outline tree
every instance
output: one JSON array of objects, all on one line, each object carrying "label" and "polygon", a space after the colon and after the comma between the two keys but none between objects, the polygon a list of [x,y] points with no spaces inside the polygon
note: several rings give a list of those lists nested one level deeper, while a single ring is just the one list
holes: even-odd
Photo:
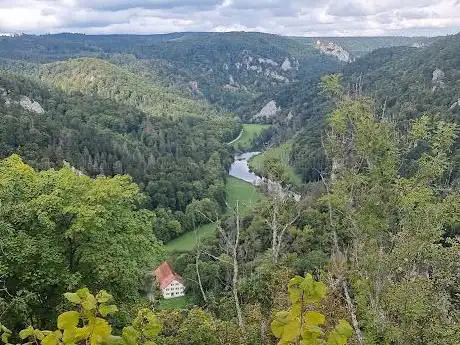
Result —
[{"label": "tree", "polygon": [[[452,286],[458,282],[458,265],[443,265],[459,253],[458,241],[447,235],[448,228],[459,221],[452,211],[458,207],[458,191],[445,184],[445,174],[449,164],[449,152],[455,137],[456,125],[444,122],[436,122],[426,115],[412,122],[408,132],[398,132],[393,123],[385,119],[380,119],[375,115],[372,101],[368,99],[343,97],[329,118],[330,127],[326,144],[328,155],[334,161],[330,182],[325,183],[329,194],[324,199],[329,206],[330,225],[334,238],[334,254],[331,272],[343,289],[355,330],[364,329],[363,339],[369,343],[438,344],[455,342],[459,329],[451,315],[456,313],[455,302],[452,293]],[[356,331],[359,342],[363,340]]]},{"label": "tree", "polygon": [[273,334],[279,339],[278,345],[287,345],[291,344],[300,345],[346,345],[352,334],[352,329],[348,322],[344,320],[340,320],[338,325],[325,337],[325,333],[321,327],[325,324],[326,320],[322,314],[314,310],[313,306],[317,305],[325,296],[327,292],[326,286],[322,283],[314,280],[310,273],[304,278],[297,276],[291,279],[288,286],[289,296],[291,303],[289,310],[285,311],[281,311],[276,314],[271,325]]},{"label": "tree", "polygon": [[28,319],[35,319],[37,327],[47,327],[64,301],[61,297],[68,287],[77,288],[85,285],[95,289],[105,286],[120,302],[120,317],[125,317],[132,311],[131,307],[141,301],[139,287],[146,273],[163,259],[163,249],[153,234],[154,213],[138,207],[145,198],[127,175],[111,178],[101,177],[94,179],[80,175],[67,166],[62,169],[37,172],[27,165],[18,156],[14,155],[0,162],[0,202],[2,206],[0,212],[0,251],[1,255],[0,276],[4,288],[0,290],[0,316],[16,330]]}]

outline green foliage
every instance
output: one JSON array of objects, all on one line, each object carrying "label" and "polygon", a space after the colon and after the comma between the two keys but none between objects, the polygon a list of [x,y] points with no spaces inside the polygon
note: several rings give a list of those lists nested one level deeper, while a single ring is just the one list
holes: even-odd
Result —
[{"label": "green foliage", "polygon": [[[167,241],[178,236],[188,229],[182,223],[182,214],[191,201],[207,198],[218,203],[221,209],[224,205],[225,199],[224,178],[228,167],[232,160],[231,149],[225,145],[226,136],[233,137],[234,119],[203,110],[196,116],[184,115],[180,120],[167,117],[152,117],[134,107],[125,105],[93,95],[65,94],[55,89],[48,89],[25,78],[0,73],[0,88],[6,90],[1,92],[0,111],[0,157],[5,157],[17,152],[28,163],[39,169],[60,168],[65,160],[81,172],[92,177],[129,174],[148,197],[144,202],[147,207],[166,209],[158,211],[155,231],[160,240]],[[27,96],[41,104],[45,110],[45,114],[36,114],[24,109],[18,104],[23,96]],[[67,71],[64,63],[60,68]],[[182,212],[174,214],[175,209]]]},{"label": "green foliage", "polygon": [[[144,197],[129,177],[119,176],[112,178],[101,177],[94,179],[78,174],[68,167],[62,169],[37,172],[27,165],[17,155],[0,161],[0,202],[2,206],[0,213],[0,229],[2,257],[2,278],[6,288],[0,292],[0,308],[3,319],[15,330],[23,320],[33,318],[47,326],[65,302],[60,297],[68,287],[88,286],[94,289],[105,285],[120,302],[122,307],[121,316],[128,315],[140,300],[139,286],[146,272],[158,264],[163,257],[163,248],[154,237],[152,225],[155,216],[153,212],[138,207]],[[105,303],[110,297],[103,291],[95,297],[80,290],[74,294],[66,294],[66,299],[91,311],[97,303]],[[103,304],[100,314],[111,314],[116,310],[114,306]]]},{"label": "green foliage", "polygon": [[257,124],[242,124],[242,130],[241,135],[239,139],[233,143],[233,147],[241,151],[249,150],[253,148],[255,143],[255,140],[262,132],[270,127],[269,125]]},{"label": "green foliage", "polygon": [[204,102],[185,97],[174,89],[168,89],[158,85],[148,79],[130,72],[107,61],[93,58],[80,58],[57,63],[45,64],[38,67],[37,78],[49,85],[68,92],[82,92],[90,94],[96,94],[103,98],[112,100],[136,107],[153,116],[159,117],[164,116],[172,117],[193,116],[223,116],[215,108]]},{"label": "green foliage", "polygon": [[[244,181],[229,176],[226,180],[225,193],[227,197],[226,203],[232,208],[236,208],[236,201],[239,201],[239,208],[242,215],[248,215],[262,199],[262,193],[252,185]],[[177,238],[167,243],[166,248],[168,252],[181,251],[189,251],[194,248],[197,240],[196,235],[201,240],[213,237],[216,233],[216,223],[209,223],[197,227],[196,231],[189,231]],[[211,216],[215,218],[217,209],[216,208],[207,216],[212,220]],[[231,214],[231,210],[226,209],[224,216]]]},{"label": "green foliage", "polygon": [[321,282],[316,282],[310,273],[304,278],[297,276],[291,279],[288,286],[289,297],[291,305],[288,311],[281,311],[276,314],[272,322],[271,326],[273,334],[279,339],[278,345],[298,344],[307,345],[345,345],[352,334],[352,329],[348,322],[344,320],[340,320],[339,324],[330,332],[326,339],[324,339],[325,334],[322,328],[326,320],[324,315],[316,311],[311,310],[312,306],[317,305],[325,296],[327,292],[327,287]]},{"label": "green foliage", "polygon": [[255,156],[248,162],[251,169],[262,176],[268,176],[269,172],[266,171],[271,162],[279,166],[279,173],[281,178],[280,182],[292,185],[298,187],[301,185],[301,180],[294,170],[290,163],[290,158],[292,150],[292,144],[289,142],[278,146],[269,148],[259,155]]},{"label": "green foliage", "polygon": [[321,78],[321,86],[324,92],[329,96],[334,98],[338,98],[342,97],[343,93],[343,89],[342,82],[343,76],[340,74],[330,74],[322,77]]},{"label": "green foliage", "polygon": [[[57,319],[57,330],[53,331],[43,331],[35,329],[31,326],[19,332],[20,339],[29,341],[23,345],[29,344],[44,345],[76,345],[83,344],[100,345],[104,344],[113,345],[155,345],[155,341],[161,330],[161,325],[156,315],[150,309],[141,309],[133,321],[132,325],[123,328],[121,336],[112,335],[112,327],[105,318],[109,315],[117,312],[117,306],[107,304],[112,301],[112,296],[102,289],[95,297],[86,287],[73,293],[66,293],[65,298],[74,305],[77,310],[67,311],[60,314]],[[1,325],[3,334],[12,335],[10,331]],[[8,336],[2,337],[1,343],[8,345]]]},{"label": "green foliage", "polygon": [[371,344],[417,344],[423,342],[432,344],[455,343],[460,328],[449,316],[458,314],[458,307],[453,286],[458,283],[458,264],[445,265],[459,255],[458,238],[449,231],[451,226],[458,227],[458,218],[449,211],[458,207],[458,190],[445,182],[445,174],[450,165],[449,154],[455,139],[456,125],[442,121],[435,121],[433,117],[423,116],[412,122],[407,130],[398,130],[396,126],[385,119],[379,119],[374,113],[373,103],[364,99],[344,99],[330,116],[328,154],[336,164],[333,173],[335,179],[330,187],[331,195],[324,201],[331,202],[332,222],[342,245],[360,249],[351,253],[345,269],[350,276],[365,340]]}]

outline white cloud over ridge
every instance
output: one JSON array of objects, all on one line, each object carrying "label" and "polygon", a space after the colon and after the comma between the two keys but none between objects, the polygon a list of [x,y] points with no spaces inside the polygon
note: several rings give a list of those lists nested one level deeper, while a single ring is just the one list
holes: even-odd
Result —
[{"label": "white cloud over ridge", "polygon": [[0,0],[0,32],[52,33],[63,32],[81,32],[91,34],[127,33],[136,34],[147,34],[186,31],[261,31],[288,35],[311,36],[363,36],[386,35],[441,35],[460,31],[460,1],[455,0],[281,0],[94,0]]}]

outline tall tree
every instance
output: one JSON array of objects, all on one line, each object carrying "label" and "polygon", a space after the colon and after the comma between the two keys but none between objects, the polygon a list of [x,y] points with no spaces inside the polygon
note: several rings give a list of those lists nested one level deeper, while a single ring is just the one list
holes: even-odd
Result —
[{"label": "tall tree", "polygon": [[0,266],[4,289],[0,291],[0,314],[14,326],[33,318],[37,327],[46,326],[63,302],[61,296],[70,287],[84,287],[98,288],[105,286],[120,302],[121,311],[125,313],[140,300],[139,288],[146,271],[151,269],[163,258],[163,250],[153,234],[154,213],[137,207],[145,198],[129,177],[119,176],[112,178],[101,177],[94,179],[80,175],[67,166],[58,171],[53,170],[37,172],[22,162],[18,156],[13,156],[0,162],[0,235],[2,239],[0,247],[2,257]]}]

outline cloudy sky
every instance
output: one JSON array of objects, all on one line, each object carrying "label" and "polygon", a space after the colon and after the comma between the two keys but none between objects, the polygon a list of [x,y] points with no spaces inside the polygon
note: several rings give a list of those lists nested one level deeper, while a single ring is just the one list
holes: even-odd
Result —
[{"label": "cloudy sky", "polygon": [[377,35],[439,35],[460,32],[460,0],[0,0],[0,32],[50,33],[65,32],[81,32],[90,34],[121,33],[147,34],[183,31],[259,31],[290,35],[312,36]]}]

